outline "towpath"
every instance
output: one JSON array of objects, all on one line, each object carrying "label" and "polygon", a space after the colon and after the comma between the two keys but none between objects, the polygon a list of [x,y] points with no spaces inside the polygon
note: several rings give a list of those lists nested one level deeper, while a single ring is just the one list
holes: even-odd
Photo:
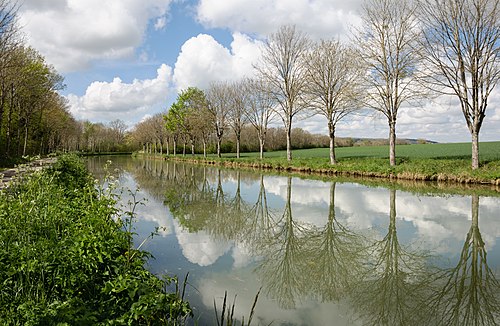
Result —
[{"label": "towpath", "polygon": [[22,174],[28,172],[40,170],[53,164],[57,159],[53,157],[45,158],[33,161],[28,164],[24,164],[14,168],[2,171],[0,171],[0,189],[6,188],[13,179]]}]

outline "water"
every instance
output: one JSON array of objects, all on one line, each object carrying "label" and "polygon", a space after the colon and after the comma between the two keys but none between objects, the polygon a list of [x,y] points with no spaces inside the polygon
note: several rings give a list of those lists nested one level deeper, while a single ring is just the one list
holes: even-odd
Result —
[{"label": "water", "polygon": [[[198,325],[215,325],[214,299],[220,311],[225,290],[232,304],[236,295],[235,317],[247,319],[256,294],[261,289],[252,325],[275,325],[500,325],[500,194],[488,188],[444,187],[417,183],[380,184],[374,181],[359,181],[355,179],[317,179],[234,170],[227,170],[161,161],[134,159],[127,157],[112,157],[111,169],[124,187],[134,191],[139,187],[135,199],[145,204],[137,206],[136,241],[137,246],[157,228],[159,233],[142,246],[156,258],[149,262],[148,268],[158,274],[178,275],[181,280],[188,273],[187,297],[194,309]],[[106,157],[89,158],[88,166],[96,176],[102,177]],[[122,200],[124,204],[133,197],[125,192]]]}]

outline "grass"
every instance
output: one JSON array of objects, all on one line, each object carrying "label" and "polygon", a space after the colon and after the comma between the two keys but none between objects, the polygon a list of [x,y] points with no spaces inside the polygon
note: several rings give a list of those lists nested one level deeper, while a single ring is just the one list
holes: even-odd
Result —
[{"label": "grass", "polygon": [[[426,144],[400,145],[396,146],[396,154],[398,158],[413,159],[424,159],[428,158],[437,159],[470,159],[471,155],[471,143],[439,143],[437,144]],[[389,146],[358,146],[356,147],[342,147],[336,148],[336,157],[340,160],[347,158],[388,158],[389,154]],[[480,144],[480,156],[482,161],[500,160],[500,142],[484,142]],[[327,159],[329,156],[329,148],[316,148],[312,149],[307,149],[293,150],[293,158],[323,158]],[[278,151],[274,152],[266,152],[264,157],[271,158],[286,158],[286,151]],[[259,153],[251,152],[253,153],[242,153],[241,158],[258,158]],[[229,154],[225,154],[224,157],[235,157],[234,153]]]},{"label": "grass", "polygon": [[209,164],[237,167],[249,167],[262,169],[283,170],[295,172],[316,173],[331,175],[356,176],[416,180],[467,183],[480,183],[500,185],[500,142],[482,142],[480,146],[480,168],[476,170],[471,170],[471,143],[428,144],[400,145],[396,147],[397,166],[390,166],[388,160],[388,146],[372,146],[336,148],[337,165],[329,165],[329,148],[304,149],[306,150],[293,150],[293,159],[290,163],[286,159],[286,151],[266,152],[264,160],[260,160],[257,153],[242,153],[240,159],[236,158],[234,153],[224,154],[222,160],[212,155],[206,160],[199,156],[193,157],[189,155],[184,158],[177,154],[177,159]]}]

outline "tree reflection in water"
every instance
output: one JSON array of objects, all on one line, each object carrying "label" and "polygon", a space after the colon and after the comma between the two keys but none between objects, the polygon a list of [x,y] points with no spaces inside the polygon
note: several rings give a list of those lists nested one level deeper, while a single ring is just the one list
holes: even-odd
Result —
[{"label": "tree reflection in water", "polygon": [[[241,238],[245,232],[248,221],[248,205],[243,200],[241,196],[241,171],[234,171],[236,182],[236,188],[234,196],[232,197],[222,195],[216,199],[216,205],[214,218],[208,228],[209,232],[219,238],[222,238],[226,240],[242,240]],[[220,172],[219,170],[218,178],[217,193],[223,193]]]},{"label": "tree reflection in water", "polygon": [[269,295],[276,299],[281,307],[288,309],[294,308],[296,303],[296,299],[304,296],[309,288],[309,284],[308,279],[310,275],[309,264],[311,251],[306,247],[306,228],[302,225],[293,219],[291,205],[292,176],[288,176],[287,181],[287,192],[283,214],[280,219],[275,222],[271,232],[269,232],[267,237],[257,244],[257,253],[262,256],[262,260],[256,270],[261,276],[264,287]]},{"label": "tree reflection in water", "polygon": [[423,300],[431,282],[430,274],[427,264],[428,255],[422,252],[415,252],[408,248],[403,248],[398,239],[396,224],[396,190],[390,189],[390,207],[388,232],[383,239],[374,242],[366,248],[366,265],[360,282],[353,287],[352,300],[355,309],[366,325],[419,325],[426,312],[425,306],[419,305]]},{"label": "tree reflection in water", "polygon": [[336,182],[332,182],[330,188],[330,201],[328,213],[328,220],[326,224],[323,228],[315,228],[308,233],[308,243],[310,247],[311,256],[309,257],[311,278],[311,290],[314,295],[320,297],[325,302],[342,300],[347,294],[350,288],[357,283],[357,279],[360,274],[362,264],[361,259],[364,238],[345,227],[336,219],[335,210],[335,194]]},{"label": "tree reflection in water", "polygon": [[163,186],[164,196],[164,204],[169,207],[171,213],[178,220],[180,224],[191,232],[195,232],[206,229],[214,214],[215,198],[223,197],[223,192],[221,193],[209,185],[206,169],[199,169],[192,166],[180,165],[172,163],[166,177],[170,180]]},{"label": "tree reflection in water", "polygon": [[[274,222],[275,216],[269,207],[267,197],[264,180],[264,175],[260,174],[259,190],[255,204],[251,205],[248,210],[248,217],[244,235],[242,235],[242,240],[250,247],[256,247],[255,244],[261,243],[265,243],[268,238],[272,237],[273,233]],[[260,245],[256,249],[257,252]]]},{"label": "tree reflection in water", "polygon": [[441,271],[437,280],[438,286],[436,290],[428,301],[433,310],[432,316],[438,325],[471,325],[475,326],[490,325],[500,325],[500,283],[488,265],[485,244],[482,238],[479,227],[479,195],[472,195],[472,222],[464,243],[458,263],[454,268]]},{"label": "tree reflection in water", "polygon": [[[182,226],[193,232],[205,230],[215,239],[223,239],[243,244],[258,259],[256,271],[262,281],[263,289],[271,299],[275,299],[282,308],[290,309],[296,307],[297,301],[318,298],[324,302],[346,303],[351,305],[358,322],[371,325],[500,325],[500,284],[498,277],[488,265],[487,254],[479,226],[479,195],[472,195],[471,225],[467,234],[456,267],[443,269],[431,265],[430,257],[426,252],[400,244],[397,231],[396,190],[389,190],[389,223],[387,232],[382,240],[376,240],[348,228],[339,221],[335,213],[335,193],[338,183],[332,182],[330,186],[330,203],[324,226],[318,227],[294,219],[292,208],[292,177],[288,175],[285,201],[282,215],[270,209],[263,175],[248,175],[249,180],[259,184],[256,202],[248,203],[241,189],[241,180],[248,173],[237,171],[224,171],[181,164],[142,161],[142,163],[127,169],[143,189],[156,198],[162,197],[173,215]],[[227,191],[225,180],[236,181],[234,192]]]}]

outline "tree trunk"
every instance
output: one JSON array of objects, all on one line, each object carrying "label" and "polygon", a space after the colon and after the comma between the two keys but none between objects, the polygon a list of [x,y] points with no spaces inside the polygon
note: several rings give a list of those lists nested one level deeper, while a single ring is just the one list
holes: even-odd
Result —
[{"label": "tree trunk", "polygon": [[27,155],[26,154],[27,141],[28,133],[28,123],[26,123],[25,130],[24,144],[23,149],[23,156]]},{"label": "tree trunk", "polygon": [[475,194],[473,194],[472,197],[472,227],[476,229],[476,231],[479,227],[479,221],[478,223],[479,217],[479,195]]},{"label": "tree trunk", "polygon": [[394,189],[390,189],[390,217],[389,232],[394,232],[396,229],[396,190]]},{"label": "tree trunk", "polygon": [[329,129],[330,147],[330,164],[334,165],[335,163],[336,165],[335,148],[335,128],[332,122],[329,122]]},{"label": "tree trunk", "polygon": [[6,152],[7,156],[10,156],[11,139],[12,125],[12,111],[14,107],[14,103],[13,92],[14,94],[13,88],[13,84],[12,86],[12,92],[10,101],[10,105],[8,115],[6,131]]},{"label": "tree trunk", "polygon": [[183,144],[183,157],[185,157],[186,153],[186,141],[184,141]]},{"label": "tree trunk", "polygon": [[239,134],[237,134],[236,141],[236,151],[237,157],[239,160],[240,156],[240,145],[241,135]]},{"label": "tree trunk", "polygon": [[479,168],[479,132],[475,131],[474,131],[470,134],[472,134],[472,169],[474,170]]},{"label": "tree trunk", "polygon": [[2,79],[2,85],[0,89],[1,94],[0,97],[0,151],[2,148],[1,142],[2,140],[2,125],[1,121],[3,121],[4,108],[6,99],[6,94],[4,90],[4,82]]},{"label": "tree trunk", "polygon": [[221,157],[221,146],[222,138],[220,137],[218,137],[217,142],[217,154],[220,159]]},{"label": "tree trunk", "polygon": [[175,138],[173,140],[173,154],[174,158],[176,156],[177,142]]},{"label": "tree trunk", "polygon": [[264,153],[264,141],[262,137],[259,137],[259,141],[260,153],[260,159],[262,160],[264,156],[263,151]]},{"label": "tree trunk", "polygon": [[392,122],[389,122],[390,129],[389,134],[389,153],[390,165],[395,167],[396,163],[396,155],[395,151],[396,141],[396,134],[395,129],[396,131],[396,122],[394,121],[390,121]]},{"label": "tree trunk", "polygon": [[287,126],[286,129],[287,147],[287,160],[290,161],[292,160],[291,142],[291,121],[289,121]]},{"label": "tree trunk", "polygon": [[207,157],[206,150],[206,142],[207,141],[203,140],[203,157],[205,158]]},{"label": "tree trunk", "polygon": [[191,148],[192,156],[196,155],[195,154],[195,146],[193,141],[191,144]]},{"label": "tree trunk", "polygon": [[332,183],[331,181],[330,192],[330,199],[329,212],[328,219],[330,225],[330,223],[333,225],[335,218],[335,195],[336,183],[334,180]]}]

